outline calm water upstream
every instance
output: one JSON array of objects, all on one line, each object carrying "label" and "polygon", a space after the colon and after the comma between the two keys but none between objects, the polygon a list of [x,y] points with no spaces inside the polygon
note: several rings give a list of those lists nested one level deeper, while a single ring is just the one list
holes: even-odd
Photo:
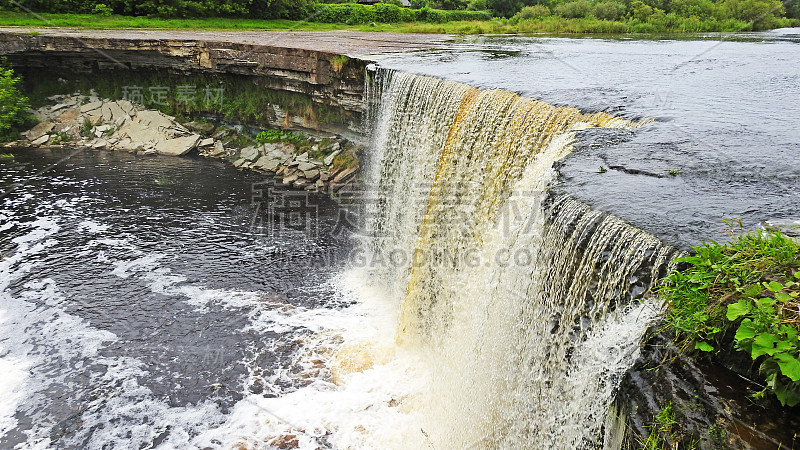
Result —
[{"label": "calm water upstream", "polygon": [[[109,152],[12,149],[13,158],[0,157],[0,448],[311,448],[419,448],[457,436],[464,413],[444,401],[436,406],[451,416],[438,436],[426,420],[437,414],[421,393],[440,372],[431,353],[397,345],[395,339],[401,301],[380,291],[362,268],[346,265],[353,246],[349,216],[324,197],[273,190],[263,177],[200,158],[149,158]],[[503,88],[554,104],[574,106],[585,112],[605,111],[629,119],[654,118],[644,127],[599,128],[578,132],[576,150],[559,163],[562,183],[557,188],[600,210],[610,212],[670,243],[685,245],[724,236],[721,219],[741,217],[749,228],[766,219],[800,220],[800,29],[747,35],[727,35],[698,40],[664,40],[477,37],[454,44],[452,51],[412,53],[378,58],[382,66],[438,76],[484,88]],[[571,333],[580,329],[589,345],[573,357],[586,362],[581,379],[565,360],[562,375],[578,380],[597,378],[592,370],[606,370],[608,354],[630,355],[646,323],[638,310],[583,313],[576,307],[576,330],[564,325],[564,354],[572,355]],[[446,322],[465,333],[481,329],[456,322],[459,310],[517,350],[542,336],[527,328],[518,342],[504,330],[523,329],[515,320],[527,312],[529,272],[485,272],[486,280],[515,281],[520,287],[504,300],[522,310],[496,325],[471,312],[487,310],[462,300],[496,287],[478,277],[451,284],[443,275],[437,279],[454,307]],[[480,357],[451,353],[455,362],[469,361],[472,376],[490,381],[481,386],[485,403],[495,405],[495,386],[514,379],[499,372],[486,375],[488,354],[512,370],[500,345],[485,345],[482,335],[455,342],[454,349],[487,351]],[[624,238],[654,254],[668,254],[655,239],[612,219],[599,245],[627,245]],[[535,430],[497,415],[506,428],[491,429],[478,443],[531,442]],[[393,122],[408,125],[403,136],[383,136],[387,142],[425,146],[432,137],[421,135],[409,111],[396,104]],[[564,217],[589,217],[592,213],[575,202],[566,202]],[[532,190],[539,173],[551,176],[548,165],[525,172]],[[450,396],[471,407],[470,393],[451,389]],[[409,219],[406,243],[417,243],[416,225]],[[549,146],[554,161],[567,141],[554,139],[561,147]],[[623,284],[636,277],[615,275],[612,266],[609,277]],[[584,382],[565,394],[583,396]],[[559,328],[560,314],[541,333]],[[392,217],[408,214],[399,201]],[[551,243],[553,261],[559,262],[558,245]],[[579,424],[567,423],[584,443]],[[428,110],[429,122],[446,121]],[[436,82],[409,79],[423,88]],[[527,381],[509,392],[527,392]],[[475,135],[491,135],[490,130],[478,127]],[[455,333],[443,326],[443,341]],[[536,317],[550,313],[545,302]],[[469,377],[456,381],[473,389]],[[553,419],[552,430],[566,426]],[[435,382],[455,386],[442,376]],[[459,151],[474,151],[466,142]]]},{"label": "calm water upstream", "polygon": [[[652,117],[657,122],[633,133],[594,130],[584,133],[576,151],[563,162],[561,189],[602,210],[609,211],[673,244],[692,245],[704,240],[725,238],[721,219],[742,218],[749,229],[766,219],[800,220],[800,161],[800,63],[800,29],[783,29],[763,33],[710,35],[701,40],[640,40],[628,38],[594,39],[498,37],[465,38],[454,51],[412,53],[378,59],[382,66],[460,81],[479,87],[507,89],[557,105],[570,105],[586,111],[605,111],[628,118]],[[669,170],[681,172],[671,177]],[[608,171],[599,174],[601,165]]]}]

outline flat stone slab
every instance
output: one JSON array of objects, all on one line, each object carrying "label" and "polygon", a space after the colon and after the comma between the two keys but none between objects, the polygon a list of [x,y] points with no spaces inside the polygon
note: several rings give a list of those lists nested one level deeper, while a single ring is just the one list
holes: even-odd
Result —
[{"label": "flat stone slab", "polygon": [[155,147],[156,152],[163,155],[178,156],[184,155],[196,147],[201,137],[197,134],[193,134],[188,136],[180,137],[163,141],[157,143]]},{"label": "flat stone slab", "polygon": [[173,118],[165,115],[158,111],[150,110],[145,110],[137,113],[136,116],[141,124],[145,126],[157,128],[170,128],[174,126]]}]

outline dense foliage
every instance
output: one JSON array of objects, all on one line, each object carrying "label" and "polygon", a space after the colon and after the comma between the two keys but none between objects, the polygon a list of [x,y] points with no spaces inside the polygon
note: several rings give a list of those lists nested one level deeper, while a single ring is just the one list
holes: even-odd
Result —
[{"label": "dense foliage", "polygon": [[152,16],[181,18],[194,17],[254,17],[268,19],[280,18],[303,19],[309,16],[316,1],[310,0],[217,0],[213,1],[201,0],[47,0],[0,0],[0,5],[5,9],[60,13],[109,13],[136,16]]},{"label": "dense foliage", "polygon": [[[565,28],[563,22],[560,27],[552,26],[552,22],[560,19],[619,22],[614,26],[596,24],[587,28],[596,31],[659,31],[759,30],[791,25],[785,17],[800,19],[800,0],[786,0],[785,4],[777,0],[410,0],[411,8],[404,8],[399,0],[385,0],[375,5],[362,5],[353,0],[220,0],[212,2],[204,0],[0,0],[0,9],[57,13],[83,13],[103,16],[118,15],[172,18],[243,17],[255,19],[290,19],[321,23],[361,24],[414,22],[431,23],[444,23],[456,21],[482,21],[493,17],[510,18],[513,24],[549,20],[551,26],[530,27],[531,32]],[[581,31],[568,27],[564,31]],[[526,31],[523,25],[519,31]]]},{"label": "dense foliage", "polygon": [[28,111],[29,109],[29,103],[28,98],[23,95],[19,89],[20,79],[14,76],[13,70],[0,67],[0,140],[7,140],[13,138],[15,133],[26,124],[30,118]]},{"label": "dense foliage", "polygon": [[414,21],[436,23],[456,21],[485,20],[492,17],[485,12],[461,10],[439,10],[426,7],[415,9],[399,7],[392,4],[382,3],[371,6],[352,3],[343,3],[339,4],[317,4],[312,21],[327,23],[362,24],[375,22],[380,23],[414,22]]},{"label": "dense foliage", "polygon": [[688,266],[682,270],[674,271],[667,277],[661,291],[669,307],[668,323],[675,329],[685,351],[714,355],[730,353],[731,349],[747,354],[758,367],[758,372],[766,384],[766,389],[759,394],[773,393],[782,404],[792,406],[800,404],[800,306],[800,247],[797,242],[779,233],[759,232],[741,236],[730,244],[722,245],[713,242],[695,248],[695,254],[676,260]]}]

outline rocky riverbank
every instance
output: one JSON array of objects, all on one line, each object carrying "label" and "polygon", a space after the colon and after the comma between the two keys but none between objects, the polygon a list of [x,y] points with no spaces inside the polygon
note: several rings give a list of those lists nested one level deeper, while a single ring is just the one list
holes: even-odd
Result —
[{"label": "rocky riverbank", "polygon": [[275,176],[277,184],[304,190],[335,193],[355,180],[359,167],[356,154],[358,147],[344,138],[333,136],[318,137],[273,131],[262,139],[271,142],[260,142],[247,134],[242,127],[220,127],[208,122],[179,122],[175,117],[123,100],[100,99],[95,93],[85,94],[50,96],[51,105],[43,106],[32,112],[40,122],[21,135],[25,138],[6,146],[69,147],[129,152],[146,155],[182,156],[194,152],[202,156],[226,160],[241,170],[251,170]]}]

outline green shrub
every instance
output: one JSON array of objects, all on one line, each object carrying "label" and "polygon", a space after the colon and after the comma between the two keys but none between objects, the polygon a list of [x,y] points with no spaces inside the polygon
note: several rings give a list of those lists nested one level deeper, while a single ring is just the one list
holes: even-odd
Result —
[{"label": "green shrub", "polygon": [[489,8],[487,0],[470,0],[470,1],[467,6],[467,10],[476,11],[484,11],[489,10]]},{"label": "green shrub", "polygon": [[718,7],[710,0],[672,0],[670,7],[671,12],[683,17],[696,17],[705,20],[717,15]]},{"label": "green shrub", "polygon": [[592,5],[588,2],[583,0],[577,0],[558,5],[555,10],[555,13],[560,16],[567,18],[583,18],[588,16]]},{"label": "green shrub", "polygon": [[429,0],[427,6],[434,9],[449,10],[461,10],[466,9],[467,5],[467,0]]},{"label": "green shrub", "polygon": [[29,100],[21,92],[19,88],[20,82],[20,78],[14,76],[13,70],[0,67],[0,140],[6,140],[13,139],[18,131],[24,127],[31,119],[29,112]]},{"label": "green shrub", "polygon": [[111,16],[113,13],[113,9],[110,7],[104,4],[98,4],[93,7],[92,13],[95,14],[105,16]]},{"label": "green shrub", "polygon": [[551,12],[549,8],[543,5],[524,6],[512,19],[519,20],[531,20],[543,18],[551,15]]},{"label": "green shrub", "polygon": [[270,130],[261,131],[256,137],[255,140],[260,143],[289,142],[298,145],[304,140],[303,136],[283,130],[270,129]]},{"label": "green shrub", "polygon": [[631,3],[631,17],[643,22],[647,21],[654,11],[652,7],[646,4],[639,0],[635,0],[635,1]]},{"label": "green shrub", "polygon": [[753,22],[753,30],[760,30],[773,28],[780,25],[780,18],[786,13],[782,3],[777,0],[723,0],[722,7],[726,13],[726,16],[748,22]]},{"label": "green shrub", "polygon": [[792,406],[800,404],[800,338],[800,248],[796,242],[780,233],[757,232],[741,236],[736,240],[724,246],[713,242],[694,248],[696,254],[675,260],[688,266],[669,274],[660,290],[669,308],[667,322],[675,330],[684,351],[715,354],[734,348],[749,355],[759,366],[759,373],[768,386],[757,395],[762,396],[769,392],[773,393],[782,404]]},{"label": "green shrub", "polygon": [[626,8],[624,4],[615,1],[599,2],[595,4],[593,10],[593,15],[599,19],[606,20],[618,20],[625,15]]}]

